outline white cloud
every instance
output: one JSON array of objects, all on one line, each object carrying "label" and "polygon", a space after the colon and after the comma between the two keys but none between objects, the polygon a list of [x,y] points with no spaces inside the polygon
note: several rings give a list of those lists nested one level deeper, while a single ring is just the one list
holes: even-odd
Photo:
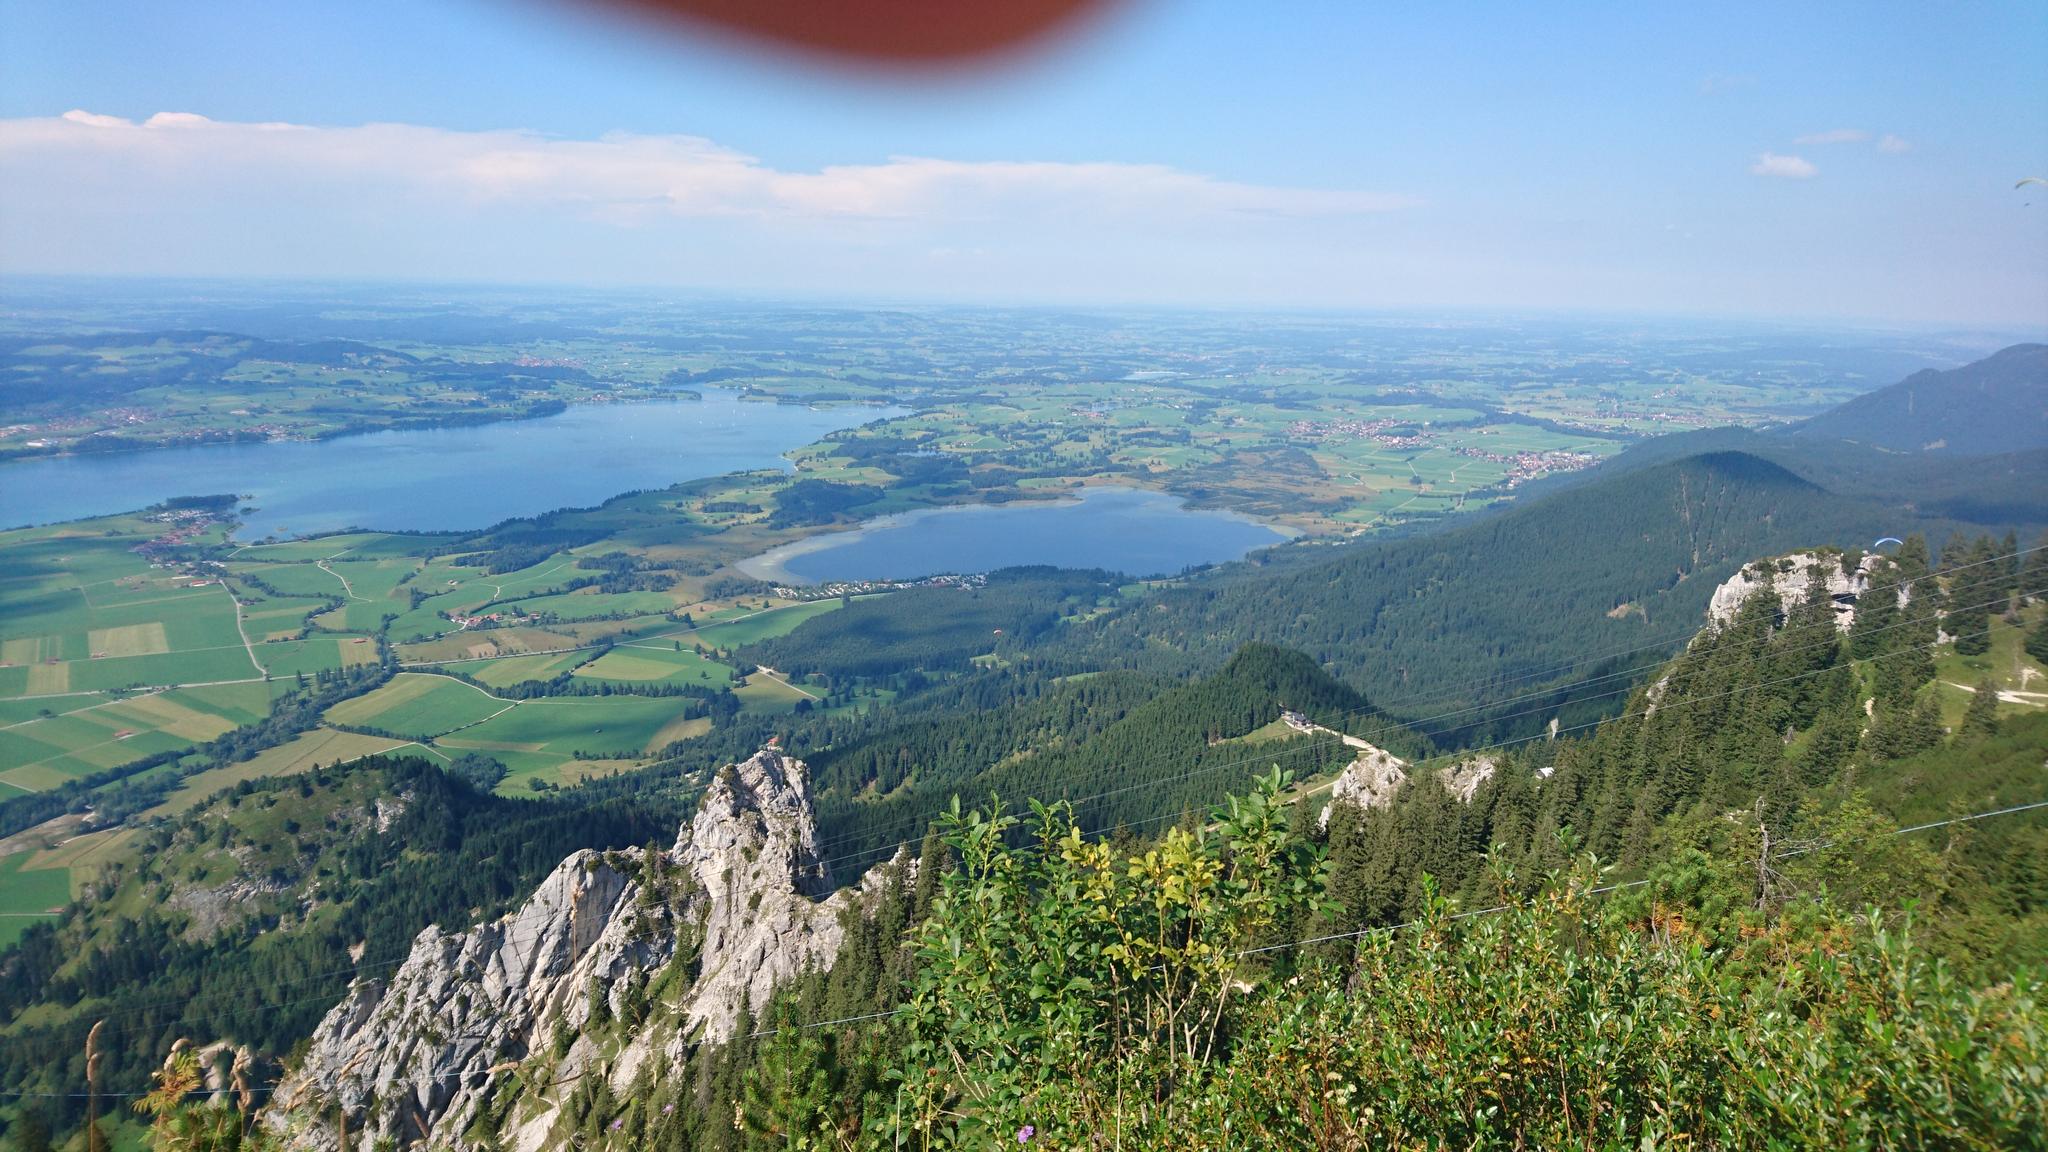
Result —
[{"label": "white cloud", "polygon": [[1761,176],[1803,179],[1817,175],[1818,169],[1812,163],[1796,155],[1784,155],[1765,152],[1759,154],[1756,161],[1750,168],[1751,174]]},{"label": "white cloud", "polygon": [[964,162],[911,156],[807,171],[785,171],[699,136],[610,134],[591,140],[561,139],[523,131],[458,131],[399,123],[336,127],[224,122],[191,113],[161,112],[142,123],[75,110],[61,117],[0,120],[0,160],[15,177],[63,181],[180,180],[193,183],[337,181],[488,202],[565,206],[614,223],[635,223],[665,216],[984,220],[1033,213],[1149,222],[1222,217],[1342,217],[1393,211],[1417,203],[1413,197],[1366,191],[1290,188],[1225,181],[1160,165],[1101,162]]},{"label": "white cloud", "polygon": [[1796,138],[1794,143],[1798,145],[1816,145],[1866,142],[1872,137],[1866,130],[1850,128],[1840,128],[1809,134]]},{"label": "white cloud", "polygon": [[1879,151],[1889,154],[1902,154],[1910,151],[1913,147],[1910,142],[1894,134],[1887,133],[1878,140],[1877,147]]},{"label": "white cloud", "polygon": [[92,113],[82,110],[74,109],[63,114],[61,119],[67,122],[92,127],[109,128],[127,126],[130,122],[118,117]]}]

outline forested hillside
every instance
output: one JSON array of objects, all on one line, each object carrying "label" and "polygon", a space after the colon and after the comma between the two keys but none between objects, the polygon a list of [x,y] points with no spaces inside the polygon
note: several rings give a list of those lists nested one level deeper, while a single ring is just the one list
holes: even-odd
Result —
[{"label": "forested hillside", "polygon": [[1949,371],[1924,370],[1890,386],[1848,401],[1828,412],[1796,424],[1788,431],[1800,438],[1840,438],[1902,452],[1942,452],[1959,455],[2001,453],[2041,448],[2048,439],[2048,345],[2019,343],[1986,358]]},{"label": "forested hillside", "polygon": [[791,633],[743,648],[739,654],[747,660],[798,675],[820,674],[836,682],[892,676],[914,670],[934,674],[967,670],[973,659],[1003,646],[1029,645],[1041,639],[1066,617],[1089,611],[1115,590],[1113,574],[1032,567],[994,571],[980,587],[915,587],[883,597],[855,599],[842,610],[809,619]]},{"label": "forested hillside", "polygon": [[855,868],[876,861],[905,841],[913,841],[953,796],[1031,798],[1087,797],[1076,813],[1090,829],[1107,830],[1122,824],[1148,827],[1215,803],[1280,758],[1304,774],[1336,768],[1349,758],[1349,750],[1327,739],[1314,739],[1277,723],[1283,710],[1297,711],[1345,730],[1371,732],[1377,741],[1405,755],[1418,754],[1425,745],[1299,653],[1255,643],[1239,651],[1216,674],[1170,689],[1121,671],[1065,682],[1024,707],[1006,702],[882,729],[844,744],[819,749],[811,762],[819,797],[820,827],[836,855]]},{"label": "forested hillside", "polygon": [[1713,588],[1751,558],[1821,541],[1850,547],[1899,531],[1899,511],[1832,494],[1774,464],[1742,453],[1721,453],[1686,459],[1557,493],[1546,500],[1430,536],[1345,547],[1327,560],[1242,570],[1172,590],[1073,639],[1098,660],[1145,665],[1172,659],[1219,660],[1245,642],[1267,642],[1304,651],[1397,716],[1417,721],[1433,734],[1465,740],[1494,729],[1478,706],[1514,696],[1522,727],[1505,722],[1496,731],[1513,734],[1561,715],[1566,723],[1613,709],[1609,695],[1574,706],[1571,682],[1656,664],[1693,633]]},{"label": "forested hillside", "polygon": [[1901,453],[1845,440],[1789,435],[1782,430],[1763,431],[1728,427],[1659,436],[1632,446],[1595,469],[1549,477],[1525,487],[1525,499],[1534,500],[1568,488],[1611,481],[1624,474],[1706,454],[1737,452],[1765,459],[1826,490],[1897,509],[1911,517],[1951,521],[1986,529],[2048,523],[2048,445],[1983,456],[1961,456],[1950,453]]}]

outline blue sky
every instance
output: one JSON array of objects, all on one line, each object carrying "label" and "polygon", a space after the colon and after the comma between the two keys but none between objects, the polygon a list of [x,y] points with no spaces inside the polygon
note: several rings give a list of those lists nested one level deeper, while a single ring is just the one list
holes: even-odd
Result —
[{"label": "blue sky", "polygon": [[2048,5],[1986,5],[1612,6],[1132,3],[1030,56],[941,75],[889,78],[546,0],[438,0],[405,4],[96,4],[10,1],[0,23],[0,271],[158,275],[242,275],[670,285],[710,291],[884,299],[1398,308],[1579,309],[2032,326],[2048,321],[2048,190],[2013,191],[2018,176],[2048,174]]}]

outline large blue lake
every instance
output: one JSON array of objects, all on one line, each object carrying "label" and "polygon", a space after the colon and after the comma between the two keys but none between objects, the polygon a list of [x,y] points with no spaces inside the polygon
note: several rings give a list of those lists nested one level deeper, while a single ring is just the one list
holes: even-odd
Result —
[{"label": "large blue lake", "polygon": [[972,573],[1025,564],[1107,568],[1135,576],[1174,574],[1190,566],[1231,560],[1288,538],[1281,531],[1232,514],[1187,509],[1177,497],[1133,488],[1099,487],[1080,490],[1076,499],[1044,503],[982,505],[916,511],[880,518],[853,531],[815,536],[744,562],[739,567],[758,578],[794,583],[913,578],[942,573]]},{"label": "large blue lake", "polygon": [[237,534],[243,539],[320,533],[354,526],[398,530],[478,529],[510,517],[600,503],[613,495],[741,470],[788,467],[781,455],[836,430],[899,413],[867,406],[824,409],[741,401],[731,393],[708,389],[701,401],[576,405],[554,417],[462,427],[373,433],[324,441],[221,445],[43,459],[0,465],[0,527],[40,524],[139,509],[174,495],[242,493],[259,509]]}]

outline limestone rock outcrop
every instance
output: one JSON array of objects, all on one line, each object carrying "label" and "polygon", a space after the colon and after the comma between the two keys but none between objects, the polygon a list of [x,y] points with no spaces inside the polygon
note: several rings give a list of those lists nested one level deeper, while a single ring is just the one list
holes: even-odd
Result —
[{"label": "limestone rock outcrop", "polygon": [[[669,851],[578,852],[562,862],[518,909],[499,919],[456,933],[429,926],[388,981],[360,980],[323,1019],[300,1066],[278,1089],[263,1120],[293,1148],[335,1149],[339,1118],[346,1118],[350,1148],[386,1140],[435,1148],[469,1147],[463,1134],[509,1085],[521,1098],[498,1131],[504,1146],[532,1152],[546,1145],[563,1090],[585,1075],[605,1075],[621,1088],[651,1059],[678,1061],[689,1044],[730,1040],[744,1014],[762,1007],[776,988],[807,969],[829,967],[842,941],[842,916],[850,906],[872,907],[885,869],[910,867],[903,859],[879,866],[859,885],[831,893],[831,871],[821,856],[802,762],[766,750],[720,771]],[[627,998],[664,973],[675,962],[696,966],[679,1000],[601,1051],[584,1029],[596,1011],[619,1021]]]},{"label": "limestone rock outcrop", "polygon": [[1844,571],[1839,554],[1807,551],[1749,563],[1734,576],[1716,588],[1709,602],[1708,617],[1718,627],[1732,621],[1744,602],[1767,587],[1774,590],[1782,606],[1788,610],[1803,599],[1814,574],[1819,574],[1833,603],[1836,629],[1845,633],[1852,626],[1857,600],[1868,590],[1873,569],[1888,562],[1877,553],[1864,556],[1853,571]]},{"label": "limestone rock outcrop", "polygon": [[[1339,775],[1330,788],[1331,799],[1320,814],[1321,826],[1327,827],[1334,805],[1348,802],[1367,809],[1389,806],[1410,777],[1410,764],[1385,750],[1359,741],[1362,751]],[[1498,760],[1489,754],[1478,754],[1438,769],[1435,775],[1446,791],[1463,803],[1470,803],[1477,791],[1498,770]]]},{"label": "limestone rock outcrop", "polygon": [[1319,819],[1326,828],[1334,805],[1341,803],[1351,803],[1367,809],[1390,805],[1395,796],[1408,781],[1407,762],[1387,751],[1376,747],[1370,747],[1353,760],[1339,775],[1330,788],[1330,802],[1323,810]]},{"label": "limestone rock outcrop", "polygon": [[800,762],[764,752],[719,774],[691,825],[680,834],[671,856],[688,868],[704,898],[702,970],[690,996],[689,1023],[708,1040],[726,1041],[744,1008],[764,1004],[775,987],[809,967],[828,966],[843,938],[840,909],[855,894],[848,890],[820,900],[831,888],[830,869],[817,853],[815,821]]}]

